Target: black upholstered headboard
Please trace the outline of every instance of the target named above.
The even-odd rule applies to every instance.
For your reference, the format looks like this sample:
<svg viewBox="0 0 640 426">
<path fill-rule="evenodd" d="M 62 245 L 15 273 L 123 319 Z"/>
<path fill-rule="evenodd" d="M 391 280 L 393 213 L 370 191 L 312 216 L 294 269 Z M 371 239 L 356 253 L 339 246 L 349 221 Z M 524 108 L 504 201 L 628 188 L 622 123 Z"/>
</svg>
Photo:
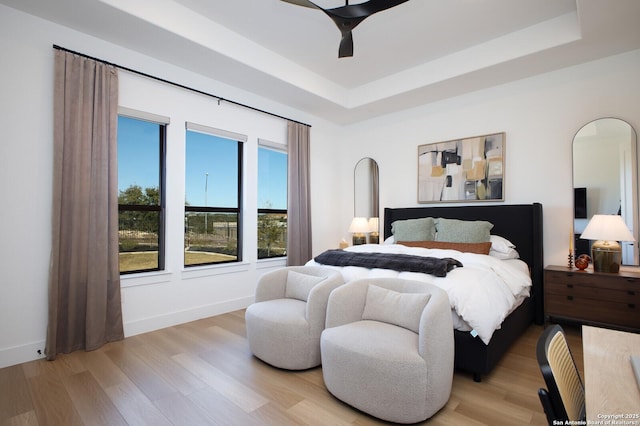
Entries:
<svg viewBox="0 0 640 426">
<path fill-rule="evenodd" d="M 505 238 L 514 243 L 521 259 L 529 265 L 531 272 L 533 284 L 532 295 L 535 305 L 535 319 L 537 323 L 542 323 L 544 318 L 543 305 L 543 231 L 542 206 L 539 202 L 534 204 L 508 205 L 481 205 L 445 207 L 441 206 L 427 207 L 391 208 L 384 208 L 384 238 L 391 236 L 391 224 L 397 220 L 411 219 L 427 217 L 440 217 L 465 220 L 483 220 L 491 222 L 494 226 L 491 233 Z"/>
</svg>

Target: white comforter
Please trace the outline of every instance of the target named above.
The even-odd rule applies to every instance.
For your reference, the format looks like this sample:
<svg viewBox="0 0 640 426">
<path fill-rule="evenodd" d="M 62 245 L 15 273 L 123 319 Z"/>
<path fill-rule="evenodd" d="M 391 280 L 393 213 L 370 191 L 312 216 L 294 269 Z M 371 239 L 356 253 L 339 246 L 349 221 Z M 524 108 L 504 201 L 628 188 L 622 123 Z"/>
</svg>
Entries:
<svg viewBox="0 0 640 426">
<path fill-rule="evenodd" d="M 524 298 L 529 296 L 531 281 L 526 264 L 519 260 L 501 260 L 492 256 L 460 252 L 455 250 L 429 249 L 393 244 L 363 245 L 350 247 L 345 250 L 356 252 L 373 252 L 406 254 L 419 256 L 450 257 L 458 260 L 464 265 L 449 272 L 445 278 L 439 278 L 428 274 L 409 272 L 401 272 L 384 269 L 370 269 L 352 266 L 343 267 L 327 266 L 341 271 L 345 282 L 363 278 L 384 277 L 395 277 L 432 283 L 448 292 L 452 310 L 473 329 L 485 344 L 489 343 L 494 331 L 500 328 L 501 323 Z M 312 259 L 306 265 L 320 265 Z"/>
</svg>

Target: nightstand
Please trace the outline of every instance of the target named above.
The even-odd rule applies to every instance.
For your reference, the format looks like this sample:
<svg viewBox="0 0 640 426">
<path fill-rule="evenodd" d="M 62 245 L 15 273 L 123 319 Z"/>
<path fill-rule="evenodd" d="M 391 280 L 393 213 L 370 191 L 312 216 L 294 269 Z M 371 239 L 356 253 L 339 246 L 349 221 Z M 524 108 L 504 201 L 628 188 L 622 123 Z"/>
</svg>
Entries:
<svg viewBox="0 0 640 426">
<path fill-rule="evenodd" d="M 549 320 L 568 321 L 632 331 L 640 332 L 640 273 L 622 271 L 616 274 L 594 272 L 590 270 L 581 271 L 565 267 L 552 265 L 545 268 L 544 273 L 544 302 L 545 318 Z"/>
</svg>

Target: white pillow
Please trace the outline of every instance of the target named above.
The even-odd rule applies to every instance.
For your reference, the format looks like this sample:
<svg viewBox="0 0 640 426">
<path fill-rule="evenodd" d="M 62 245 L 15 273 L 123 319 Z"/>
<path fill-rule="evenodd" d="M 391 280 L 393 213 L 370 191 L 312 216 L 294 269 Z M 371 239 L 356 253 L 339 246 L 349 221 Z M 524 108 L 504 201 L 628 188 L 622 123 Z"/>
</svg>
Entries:
<svg viewBox="0 0 640 426">
<path fill-rule="evenodd" d="M 515 245 L 508 240 L 500 236 L 495 235 L 491 235 L 490 240 L 492 244 L 489 255 L 503 260 L 516 259 L 520 258 L 519 253 L 515 250 Z"/>
<path fill-rule="evenodd" d="M 310 292 L 314 286 L 325 279 L 325 277 L 314 276 L 296 272 L 288 270 L 285 291 L 285 297 L 301 300 L 306 302 Z"/>
<path fill-rule="evenodd" d="M 507 253 L 516 246 L 508 240 L 500 236 L 494 235 L 490 235 L 490 241 L 492 244 L 492 249 L 496 251 L 504 253 Z"/>
<path fill-rule="evenodd" d="M 393 235 L 384 240 L 383 244 L 394 244 L 395 242 L 394 236 Z"/>
<path fill-rule="evenodd" d="M 490 250 L 489 255 L 490 256 L 503 260 L 518 259 L 520 258 L 519 253 L 514 249 L 510 249 L 509 252 L 505 253 L 499 252 L 494 250 Z"/>
<path fill-rule="evenodd" d="M 402 293 L 369 284 L 362 319 L 379 321 L 399 326 L 410 330 L 419 333 L 419 326 L 422 313 L 431 296 L 430 294 L 420 293 Z"/>
</svg>

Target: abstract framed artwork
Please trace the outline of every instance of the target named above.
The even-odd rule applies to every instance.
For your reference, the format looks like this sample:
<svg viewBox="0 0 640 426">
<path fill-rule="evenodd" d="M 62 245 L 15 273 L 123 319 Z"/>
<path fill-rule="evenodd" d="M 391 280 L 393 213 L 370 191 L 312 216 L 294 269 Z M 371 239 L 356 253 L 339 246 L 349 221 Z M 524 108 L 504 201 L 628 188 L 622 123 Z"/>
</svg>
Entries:
<svg viewBox="0 0 640 426">
<path fill-rule="evenodd" d="M 504 186 L 505 132 L 427 144 L 418 146 L 418 203 L 459 202 L 492 201 L 504 201 Z"/>
</svg>

